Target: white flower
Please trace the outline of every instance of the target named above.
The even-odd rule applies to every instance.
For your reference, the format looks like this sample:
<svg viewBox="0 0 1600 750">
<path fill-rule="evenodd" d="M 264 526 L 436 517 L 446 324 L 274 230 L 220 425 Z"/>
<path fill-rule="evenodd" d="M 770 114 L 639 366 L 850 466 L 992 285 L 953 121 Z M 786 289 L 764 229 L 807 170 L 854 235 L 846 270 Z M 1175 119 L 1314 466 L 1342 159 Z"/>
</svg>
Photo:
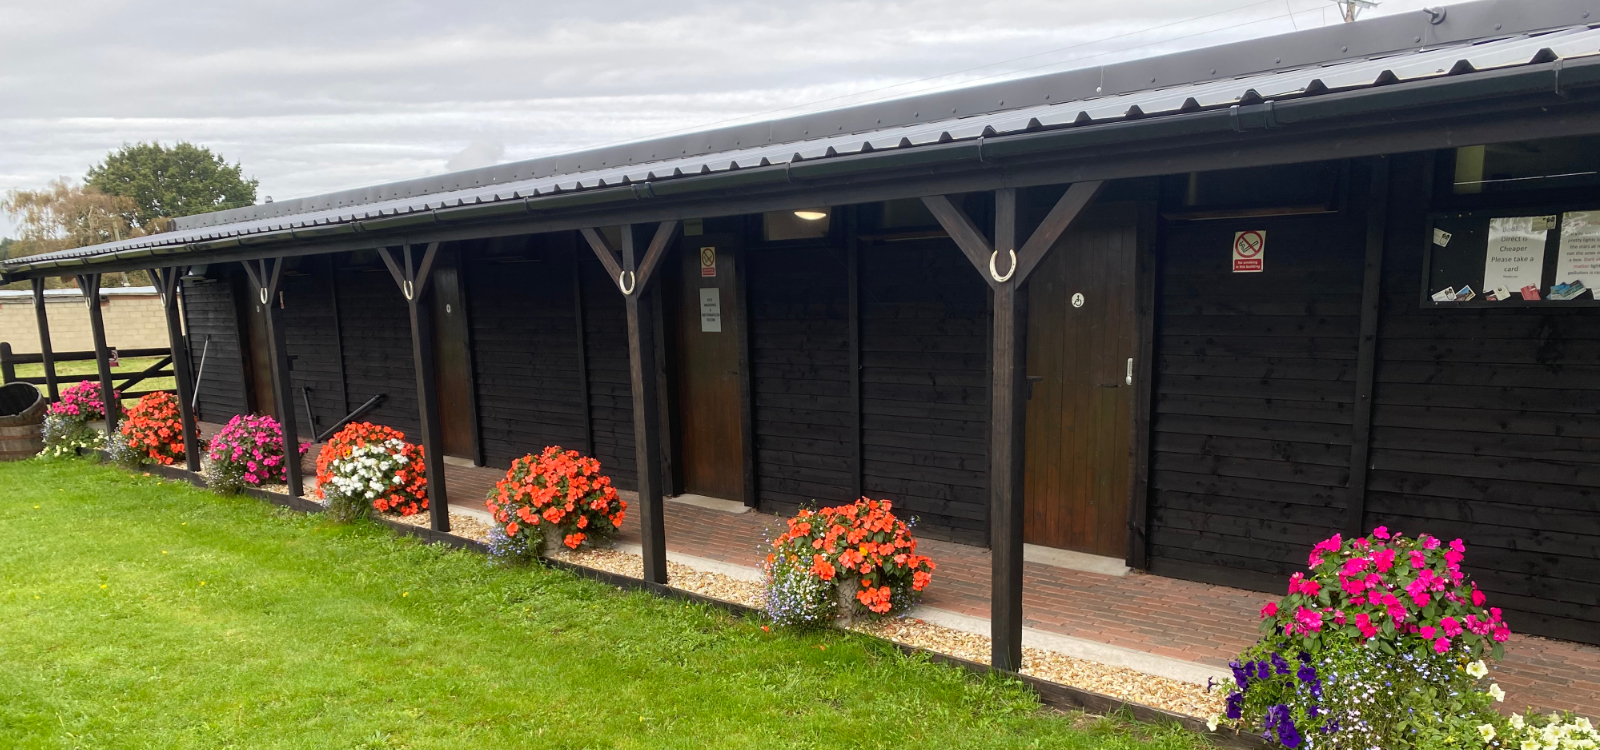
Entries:
<svg viewBox="0 0 1600 750">
<path fill-rule="evenodd" d="M 1512 727 L 1520 730 L 1524 728 L 1526 724 L 1524 717 L 1517 713 L 1513 713 L 1508 721 Z"/>
<path fill-rule="evenodd" d="M 1484 661 L 1480 659 L 1471 663 L 1466 666 L 1465 670 L 1468 675 L 1476 679 L 1481 679 L 1487 675 L 1488 669 Z"/>
<path fill-rule="evenodd" d="M 1585 717 L 1581 717 L 1575 721 L 1576 726 L 1585 732 L 1593 732 L 1594 728 L 1589 718 Z"/>
<path fill-rule="evenodd" d="M 1207 720 L 1206 725 L 1209 731 L 1215 732 L 1219 725 L 1220 716 L 1214 715 Z"/>
<path fill-rule="evenodd" d="M 1487 692 L 1496 702 L 1503 702 L 1505 697 L 1505 693 L 1496 682 L 1491 684 Z"/>
<path fill-rule="evenodd" d="M 1496 735 L 1495 729 L 1492 724 L 1482 724 L 1477 728 L 1484 741 L 1487 742 L 1494 739 Z"/>
<path fill-rule="evenodd" d="M 1530 738 L 1524 740 L 1521 744 L 1521 750 L 1541 750 L 1541 743 L 1535 739 Z"/>
</svg>

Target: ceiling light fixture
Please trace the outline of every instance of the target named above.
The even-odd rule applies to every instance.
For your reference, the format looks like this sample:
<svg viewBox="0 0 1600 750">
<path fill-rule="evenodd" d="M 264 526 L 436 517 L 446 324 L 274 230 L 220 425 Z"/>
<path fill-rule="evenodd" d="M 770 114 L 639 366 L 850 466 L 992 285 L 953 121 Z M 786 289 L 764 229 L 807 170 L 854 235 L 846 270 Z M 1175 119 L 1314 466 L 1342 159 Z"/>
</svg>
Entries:
<svg viewBox="0 0 1600 750">
<path fill-rule="evenodd" d="M 826 209 L 806 209 L 804 210 L 798 210 L 794 211 L 794 215 L 802 220 L 811 221 L 816 221 L 824 219 L 828 217 L 828 213 Z"/>
</svg>

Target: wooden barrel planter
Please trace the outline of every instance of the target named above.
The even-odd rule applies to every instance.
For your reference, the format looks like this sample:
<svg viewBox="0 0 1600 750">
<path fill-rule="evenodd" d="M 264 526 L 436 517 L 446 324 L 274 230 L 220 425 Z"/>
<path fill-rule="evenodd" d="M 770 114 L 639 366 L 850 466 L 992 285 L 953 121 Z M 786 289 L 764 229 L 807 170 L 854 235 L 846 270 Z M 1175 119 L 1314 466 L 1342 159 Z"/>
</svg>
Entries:
<svg viewBox="0 0 1600 750">
<path fill-rule="evenodd" d="M 0 387 L 0 461 L 16 461 L 28 459 L 38 454 L 43 448 L 42 425 L 47 403 L 36 387 L 26 382 L 14 382 Z"/>
</svg>

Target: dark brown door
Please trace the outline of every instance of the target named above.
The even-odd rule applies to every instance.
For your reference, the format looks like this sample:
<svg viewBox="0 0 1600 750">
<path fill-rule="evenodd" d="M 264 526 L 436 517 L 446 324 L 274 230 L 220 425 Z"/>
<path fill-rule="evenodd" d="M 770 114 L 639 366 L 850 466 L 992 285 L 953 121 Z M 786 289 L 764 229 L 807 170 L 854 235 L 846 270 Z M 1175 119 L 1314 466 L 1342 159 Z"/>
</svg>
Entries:
<svg viewBox="0 0 1600 750">
<path fill-rule="evenodd" d="M 678 401 L 684 492 L 737 501 L 744 500 L 739 358 L 738 337 L 742 335 L 737 318 L 734 238 L 725 235 L 683 237 L 678 302 Z"/>
<path fill-rule="evenodd" d="M 467 316 L 463 301 L 459 257 L 455 251 L 441 249 L 438 264 L 433 271 L 431 300 L 434 314 L 435 387 L 439 405 L 441 436 L 446 456 L 476 461 L 477 451 L 475 433 L 469 351 L 469 334 Z"/>
<path fill-rule="evenodd" d="M 263 415 L 276 415 L 275 396 L 272 378 L 273 371 L 265 309 L 259 299 L 259 291 L 247 285 L 241 286 L 247 322 L 247 335 L 245 359 L 249 370 L 250 400 L 253 413 Z"/>
<path fill-rule="evenodd" d="M 1027 407 L 1025 469 L 1025 542 L 1120 558 L 1125 555 L 1130 461 L 1131 419 L 1135 389 L 1128 384 L 1129 358 L 1135 355 L 1135 273 L 1138 248 L 1138 209 L 1130 204 L 1109 203 L 1093 206 L 1062 239 L 1029 280 L 1027 374 L 1034 379 Z"/>
</svg>

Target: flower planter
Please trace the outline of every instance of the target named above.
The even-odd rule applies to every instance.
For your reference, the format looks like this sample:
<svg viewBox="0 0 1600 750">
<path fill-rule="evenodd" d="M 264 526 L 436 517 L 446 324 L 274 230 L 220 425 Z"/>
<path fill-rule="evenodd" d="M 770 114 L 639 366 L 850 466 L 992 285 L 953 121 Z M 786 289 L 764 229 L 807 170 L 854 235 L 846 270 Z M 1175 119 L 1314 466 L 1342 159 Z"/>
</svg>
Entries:
<svg viewBox="0 0 1600 750">
<path fill-rule="evenodd" d="M 850 628 L 857 620 L 857 595 L 860 589 L 859 582 L 853 579 L 840 581 L 836 588 L 836 611 L 835 622 L 838 627 L 846 629 Z"/>
</svg>

